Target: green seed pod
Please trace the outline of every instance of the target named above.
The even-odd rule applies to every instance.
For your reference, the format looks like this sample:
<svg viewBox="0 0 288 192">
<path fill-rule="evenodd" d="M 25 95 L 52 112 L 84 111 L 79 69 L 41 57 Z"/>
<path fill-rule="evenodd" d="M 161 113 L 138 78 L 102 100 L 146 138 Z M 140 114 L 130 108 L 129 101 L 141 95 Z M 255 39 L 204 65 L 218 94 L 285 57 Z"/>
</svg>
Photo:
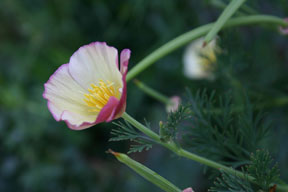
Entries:
<svg viewBox="0 0 288 192">
<path fill-rule="evenodd" d="M 132 169 L 137 173 L 143 177 L 147 180 L 154 184 L 163 190 L 167 192 L 179 192 L 183 191 L 181 190 L 177 187 L 161 176 L 155 172 L 138 162 L 133 160 L 134 159 L 129 158 L 126 154 L 115 152 L 110 149 L 107 151 L 114 155 L 117 159 L 119 161 L 123 163 Z"/>
</svg>

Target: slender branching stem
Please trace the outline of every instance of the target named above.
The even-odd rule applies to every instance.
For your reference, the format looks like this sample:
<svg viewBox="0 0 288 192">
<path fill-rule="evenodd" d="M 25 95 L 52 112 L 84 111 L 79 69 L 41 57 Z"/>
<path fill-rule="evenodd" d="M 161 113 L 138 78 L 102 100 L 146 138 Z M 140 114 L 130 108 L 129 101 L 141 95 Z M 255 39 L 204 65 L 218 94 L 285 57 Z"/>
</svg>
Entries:
<svg viewBox="0 0 288 192">
<path fill-rule="evenodd" d="M 186 150 L 180 147 L 173 142 L 162 142 L 159 135 L 154 132 L 136 120 L 128 114 L 125 111 L 122 116 L 122 118 L 131 124 L 140 131 L 152 139 L 156 142 L 168 149 L 172 151 L 179 156 L 187 158 L 212 168 L 219 169 L 231 174 L 236 175 L 241 178 L 247 178 L 249 181 L 254 182 L 254 178 L 246 175 L 240 171 L 234 169 L 221 164 L 201 156 L 197 155 Z M 282 185 L 278 184 L 277 187 L 278 191 L 288 192 L 288 185 Z"/>
<path fill-rule="evenodd" d="M 206 35 L 211 29 L 214 23 L 210 23 L 199 27 L 181 35 L 170 41 L 154 51 L 143 59 L 132 68 L 127 74 L 126 81 L 130 81 L 130 80 L 150 66 L 158 60 L 175 50 L 202 36 Z M 231 27 L 247 25 L 256 24 L 272 24 L 282 26 L 287 26 L 288 24 L 284 19 L 275 16 L 265 15 L 255 15 L 251 16 L 243 16 L 231 19 L 228 20 L 224 25 L 222 29 Z"/>
<path fill-rule="evenodd" d="M 169 98 L 163 94 L 154 89 L 153 89 L 142 82 L 136 79 L 133 80 L 135 81 L 133 81 L 137 87 L 143 91 L 143 92 L 159 101 L 167 105 L 172 104 Z"/>
</svg>

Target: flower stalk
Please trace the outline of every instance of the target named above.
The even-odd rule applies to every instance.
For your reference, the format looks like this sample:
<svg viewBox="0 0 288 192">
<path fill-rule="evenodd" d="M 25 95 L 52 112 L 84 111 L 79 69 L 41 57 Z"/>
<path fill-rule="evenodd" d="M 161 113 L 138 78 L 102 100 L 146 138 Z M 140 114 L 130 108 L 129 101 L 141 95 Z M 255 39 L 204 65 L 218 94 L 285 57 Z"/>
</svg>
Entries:
<svg viewBox="0 0 288 192">
<path fill-rule="evenodd" d="M 136 120 L 128 114 L 125 111 L 122 116 L 122 118 L 131 124 L 140 131 L 142 132 L 149 137 L 159 144 L 172 151 L 179 156 L 187 158 L 197 162 L 215 169 L 222 170 L 226 172 L 237 176 L 241 178 L 247 178 L 250 182 L 254 182 L 254 178 L 246 175 L 240 171 L 234 169 L 221 164 L 201 156 L 197 155 L 186 150 L 180 147 L 173 142 L 172 141 L 168 142 L 162 142 L 159 135 L 154 132 Z M 283 185 L 277 184 L 277 190 L 280 191 L 287 192 L 288 190 L 288 185 Z"/>
<path fill-rule="evenodd" d="M 243 4 L 236 13 L 235 15 L 241 16 L 249 14 L 257 14 L 258 12 L 252 8 L 247 5 Z M 214 6 L 220 9 L 225 9 L 227 6 L 227 4 L 221 0 L 212 0 L 211 3 Z"/>
<path fill-rule="evenodd" d="M 214 39 L 217 34 L 221 29 L 227 21 L 241 6 L 245 1 L 246 0 L 232 0 L 224 10 L 219 17 L 215 23 L 212 28 L 206 36 L 204 41 L 205 45 L 209 43 L 212 39 Z"/>
<path fill-rule="evenodd" d="M 133 81 L 135 85 L 145 93 L 150 96 L 163 103 L 167 105 L 172 104 L 172 103 L 168 97 L 157 91 L 147 86 L 147 85 L 140 81 L 136 79 L 133 80 Z"/>
<path fill-rule="evenodd" d="M 181 35 L 170 41 L 154 51 L 143 59 L 132 68 L 128 73 L 126 79 L 127 82 L 134 78 L 137 75 L 143 71 L 154 63 L 158 60 L 167 55 L 173 51 L 204 35 L 208 33 L 213 27 L 214 23 L 210 23 L 199 27 L 192 30 Z M 261 23 L 278 25 L 283 27 L 287 27 L 288 23 L 281 18 L 275 16 L 265 15 L 255 15 L 251 16 L 243 16 L 235 18 L 230 19 L 223 25 L 222 29 L 231 27 L 247 25 L 256 24 L 261 24 Z"/>
</svg>

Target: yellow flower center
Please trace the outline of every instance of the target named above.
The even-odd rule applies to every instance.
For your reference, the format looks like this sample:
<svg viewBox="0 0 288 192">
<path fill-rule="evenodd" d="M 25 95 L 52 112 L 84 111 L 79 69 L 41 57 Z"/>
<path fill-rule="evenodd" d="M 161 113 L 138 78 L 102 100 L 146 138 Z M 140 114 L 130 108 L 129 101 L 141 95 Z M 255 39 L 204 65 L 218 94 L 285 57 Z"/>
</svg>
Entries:
<svg viewBox="0 0 288 192">
<path fill-rule="evenodd" d="M 102 108 L 106 105 L 110 97 L 113 96 L 119 99 L 121 95 L 120 88 L 121 87 L 114 84 L 114 83 L 107 80 L 105 83 L 103 80 L 98 81 L 98 85 L 92 84 L 91 85 L 92 89 L 88 89 L 89 93 L 90 94 L 84 94 L 85 97 L 84 100 L 89 107 L 91 107 L 91 109 L 89 109 L 89 112 L 100 112 Z"/>
</svg>

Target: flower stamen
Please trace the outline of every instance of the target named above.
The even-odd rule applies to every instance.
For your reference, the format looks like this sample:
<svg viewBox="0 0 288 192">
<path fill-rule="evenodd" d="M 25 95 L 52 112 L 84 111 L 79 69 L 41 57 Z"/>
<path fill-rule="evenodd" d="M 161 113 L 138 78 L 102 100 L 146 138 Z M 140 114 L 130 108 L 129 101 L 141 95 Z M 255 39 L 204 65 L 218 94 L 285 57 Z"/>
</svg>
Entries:
<svg viewBox="0 0 288 192">
<path fill-rule="evenodd" d="M 200 60 L 201 63 L 203 68 L 208 71 L 212 69 L 213 68 L 213 64 L 215 63 L 217 59 L 216 57 L 215 50 L 211 48 L 204 50 L 201 50 L 201 53 L 200 51 L 199 55 L 201 59 Z"/>
<path fill-rule="evenodd" d="M 102 79 L 98 83 L 98 85 L 92 84 L 91 85 L 91 90 L 89 87 L 88 91 L 89 93 L 88 94 L 84 94 L 85 97 L 84 100 L 89 107 L 91 107 L 92 108 L 87 111 L 92 112 L 100 112 L 102 108 L 106 105 L 109 100 L 110 97 L 113 96 L 119 99 L 121 94 L 118 90 L 119 90 L 120 86 L 116 86 L 115 83 L 112 82 L 107 80 L 105 83 Z"/>
</svg>

